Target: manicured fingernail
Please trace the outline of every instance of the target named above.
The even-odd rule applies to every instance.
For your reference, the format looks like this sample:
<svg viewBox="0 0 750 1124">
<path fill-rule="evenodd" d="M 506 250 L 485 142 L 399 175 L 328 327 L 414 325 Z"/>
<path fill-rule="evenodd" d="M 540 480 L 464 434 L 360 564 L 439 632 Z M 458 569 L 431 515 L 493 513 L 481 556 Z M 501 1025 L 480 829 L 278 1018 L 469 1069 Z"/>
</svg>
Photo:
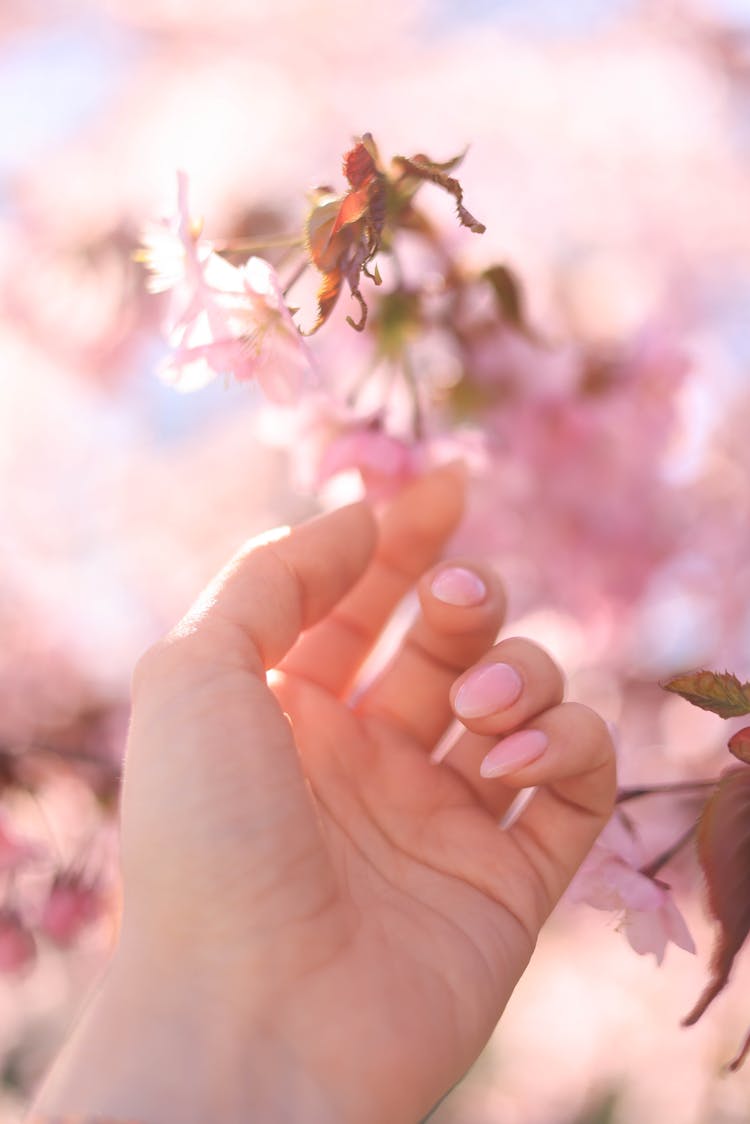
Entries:
<svg viewBox="0 0 750 1124">
<path fill-rule="evenodd" d="M 485 598 L 487 594 L 487 588 L 479 576 L 474 572 L 462 567 L 450 567 L 442 570 L 436 575 L 431 584 L 431 591 L 437 599 L 447 604 L 457 606 L 474 606 L 480 604 Z"/>
<path fill-rule="evenodd" d="M 458 691 L 454 701 L 454 708 L 457 715 L 462 718 L 474 718 L 483 717 L 508 707 L 520 696 L 523 686 L 520 674 L 512 667 L 503 663 L 490 663 L 480 667 L 470 674 Z"/>
<path fill-rule="evenodd" d="M 541 730 L 522 730 L 506 737 L 489 751 L 481 763 L 480 773 L 483 778 L 498 777 L 512 773 L 538 759 L 548 747 L 549 743 L 547 736 Z"/>
</svg>

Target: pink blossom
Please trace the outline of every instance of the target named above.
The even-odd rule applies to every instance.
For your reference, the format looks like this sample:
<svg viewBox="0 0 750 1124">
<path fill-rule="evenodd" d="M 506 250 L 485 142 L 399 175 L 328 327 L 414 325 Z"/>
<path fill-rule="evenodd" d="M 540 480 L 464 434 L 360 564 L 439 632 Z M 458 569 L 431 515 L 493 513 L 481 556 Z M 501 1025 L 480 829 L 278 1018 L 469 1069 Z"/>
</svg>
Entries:
<svg viewBox="0 0 750 1124">
<path fill-rule="evenodd" d="M 201 237 L 201 227 L 189 215 L 186 174 L 178 173 L 178 213 L 175 219 L 147 228 L 140 257 L 150 271 L 148 286 L 151 292 L 172 291 L 172 305 L 168 338 L 173 352 L 159 370 L 165 381 L 186 392 L 204 386 L 219 374 L 232 374 L 240 381 L 256 379 L 269 399 L 286 406 L 295 403 L 312 367 L 312 357 L 290 314 L 276 274 L 268 262 L 253 256 L 239 269 L 214 252 L 210 243 Z"/>
<path fill-rule="evenodd" d="M 325 450 L 318 467 L 318 484 L 322 483 L 341 472 L 352 469 L 358 469 L 368 495 L 376 499 L 387 498 L 398 492 L 402 486 L 416 475 L 420 463 L 419 451 L 412 445 L 387 433 L 375 423 L 355 425 L 336 436 Z"/>
<path fill-rule="evenodd" d="M 622 912 L 622 928 L 632 948 L 640 955 L 653 954 L 660 965 L 670 941 L 689 952 L 695 953 L 695 946 L 684 919 L 674 903 L 667 885 L 642 873 L 639 868 L 643 863 L 637 838 L 617 814 L 605 827 L 571 885 L 569 895 L 572 900 L 584 901 L 596 909 Z"/>
<path fill-rule="evenodd" d="M 74 942 L 83 928 L 101 915 L 104 901 L 100 887 L 94 883 L 87 882 L 79 875 L 68 872 L 59 875 L 55 878 L 43 910 L 39 928 L 44 934 L 61 947 L 67 947 Z"/>
<path fill-rule="evenodd" d="M 9 908 L 2 908 L 0 912 L 0 973 L 14 975 L 24 971 L 32 966 L 36 958 L 36 946 L 32 935 L 25 926 L 17 912 Z"/>
</svg>

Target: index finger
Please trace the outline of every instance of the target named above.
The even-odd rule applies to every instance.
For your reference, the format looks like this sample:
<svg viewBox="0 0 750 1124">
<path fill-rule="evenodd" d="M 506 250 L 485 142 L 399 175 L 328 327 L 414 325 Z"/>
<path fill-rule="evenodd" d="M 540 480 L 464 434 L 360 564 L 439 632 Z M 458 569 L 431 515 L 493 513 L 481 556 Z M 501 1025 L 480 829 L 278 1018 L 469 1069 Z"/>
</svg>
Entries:
<svg viewBox="0 0 750 1124">
<path fill-rule="evenodd" d="M 462 463 L 456 462 L 440 467 L 421 477 L 402 491 L 383 516 L 375 555 L 361 580 L 337 605 L 325 620 L 305 634 L 283 662 L 283 672 L 301 677 L 336 695 L 346 694 L 395 608 L 424 572 L 438 560 L 445 545 L 459 523 L 464 510 L 466 471 Z"/>
</svg>

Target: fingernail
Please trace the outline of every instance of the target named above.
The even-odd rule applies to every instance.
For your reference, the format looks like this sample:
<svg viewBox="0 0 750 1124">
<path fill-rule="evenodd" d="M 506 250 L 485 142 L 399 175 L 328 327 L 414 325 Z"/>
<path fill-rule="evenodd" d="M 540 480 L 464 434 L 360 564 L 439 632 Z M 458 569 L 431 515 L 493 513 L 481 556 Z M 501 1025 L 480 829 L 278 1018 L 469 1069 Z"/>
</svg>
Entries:
<svg viewBox="0 0 750 1124">
<path fill-rule="evenodd" d="M 514 703 L 521 693 L 523 685 L 521 678 L 515 669 L 505 663 L 489 663 L 475 670 L 464 682 L 457 693 L 454 702 L 454 708 L 457 715 L 463 718 L 475 718 L 487 716 L 498 710 L 502 710 Z"/>
<path fill-rule="evenodd" d="M 538 759 L 548 747 L 549 743 L 547 736 L 541 730 L 522 730 L 505 738 L 491 749 L 480 764 L 480 775 L 485 778 L 498 777 L 512 773 Z"/>
<path fill-rule="evenodd" d="M 472 606 L 480 604 L 486 598 L 487 590 L 485 584 L 477 574 L 472 571 L 462 567 L 449 567 L 440 571 L 433 580 L 430 587 L 433 595 L 439 600 L 447 604 L 457 606 Z"/>
</svg>

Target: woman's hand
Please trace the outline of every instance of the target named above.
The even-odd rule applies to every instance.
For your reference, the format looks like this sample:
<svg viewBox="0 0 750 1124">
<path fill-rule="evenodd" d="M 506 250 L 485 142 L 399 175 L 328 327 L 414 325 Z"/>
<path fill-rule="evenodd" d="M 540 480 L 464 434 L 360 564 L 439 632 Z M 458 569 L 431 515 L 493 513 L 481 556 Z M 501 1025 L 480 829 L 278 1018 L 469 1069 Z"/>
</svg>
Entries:
<svg viewBox="0 0 750 1124">
<path fill-rule="evenodd" d="M 259 1121 L 415 1124 L 477 1058 L 527 963 L 541 926 L 611 812 L 615 783 L 612 747 L 603 721 L 582 705 L 562 703 L 563 677 L 545 651 L 518 637 L 492 645 L 503 619 L 503 592 L 488 566 L 476 561 L 435 562 L 462 514 L 463 475 L 451 466 L 432 473 L 403 493 L 377 526 L 366 503 L 337 511 L 239 554 L 209 587 L 183 622 L 143 658 L 137 670 L 122 802 L 123 914 L 121 936 L 109 973 L 42 1094 L 39 1111 L 96 1113 L 158 1124 Z M 387 665 L 355 692 L 357 677 L 398 603 L 416 582 L 421 609 Z M 445 762 L 434 764 L 430 754 L 456 714 L 466 728 Z M 509 830 L 497 827 L 520 788 L 540 786 Z"/>
</svg>

